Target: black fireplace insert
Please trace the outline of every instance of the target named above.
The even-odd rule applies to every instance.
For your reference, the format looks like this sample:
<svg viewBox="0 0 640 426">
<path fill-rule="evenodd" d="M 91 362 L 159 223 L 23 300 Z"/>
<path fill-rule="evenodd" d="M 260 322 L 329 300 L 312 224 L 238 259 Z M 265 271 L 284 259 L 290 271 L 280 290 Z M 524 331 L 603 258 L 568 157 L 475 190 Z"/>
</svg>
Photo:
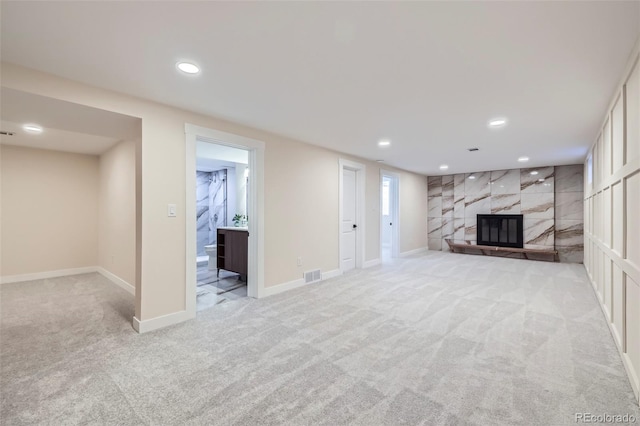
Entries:
<svg viewBox="0 0 640 426">
<path fill-rule="evenodd" d="M 507 247 L 523 248 L 523 215 L 519 214 L 497 214 L 493 215 L 481 214 L 477 214 L 477 244 L 494 246 Z"/>
</svg>

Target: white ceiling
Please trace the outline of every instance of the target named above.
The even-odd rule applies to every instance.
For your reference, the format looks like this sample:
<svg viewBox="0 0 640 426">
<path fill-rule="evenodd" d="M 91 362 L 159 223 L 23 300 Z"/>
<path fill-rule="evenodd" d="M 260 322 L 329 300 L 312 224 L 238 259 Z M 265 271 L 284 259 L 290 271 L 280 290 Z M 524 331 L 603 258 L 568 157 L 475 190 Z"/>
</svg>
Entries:
<svg viewBox="0 0 640 426">
<path fill-rule="evenodd" d="M 123 139 L 139 139 L 141 135 L 141 120 L 137 118 L 24 92 L 2 87 L 0 91 L 0 116 L 2 120 L 0 130 L 15 133 L 11 136 L 1 135 L 0 142 L 3 144 L 95 155 L 101 154 Z M 29 123 L 38 124 L 45 130 L 40 134 L 32 134 L 24 131 L 22 126 Z"/>
<path fill-rule="evenodd" d="M 91 84 L 249 125 L 312 143 L 425 174 L 440 174 L 439 164 L 450 164 L 449 173 L 518 167 L 517 156 L 528 155 L 532 166 L 581 162 L 596 133 L 640 30 L 640 2 L 209 2 L 2 2 L 1 20 L 2 60 Z M 203 70 L 198 76 L 182 76 L 174 67 L 178 60 L 195 61 Z M 488 131 L 486 121 L 495 116 L 508 116 L 509 126 L 499 131 Z M 377 148 L 380 137 L 393 140 L 389 149 Z M 465 151 L 469 147 L 481 148 L 476 154 Z"/>
</svg>

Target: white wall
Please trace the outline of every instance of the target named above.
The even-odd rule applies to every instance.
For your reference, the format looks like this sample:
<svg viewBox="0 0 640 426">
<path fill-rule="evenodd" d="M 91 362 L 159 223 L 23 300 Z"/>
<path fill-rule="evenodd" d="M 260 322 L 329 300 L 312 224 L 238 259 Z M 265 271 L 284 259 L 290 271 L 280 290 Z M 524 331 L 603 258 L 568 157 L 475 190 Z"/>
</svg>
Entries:
<svg viewBox="0 0 640 426">
<path fill-rule="evenodd" d="M 1 165 L 1 276 L 5 277 L 96 266 L 98 257 L 98 183 L 99 169 L 97 156 L 2 145 L 0 149 Z"/>
<path fill-rule="evenodd" d="M 135 155 L 136 141 L 123 141 L 101 155 L 99 161 L 99 209 L 98 266 L 113 274 L 132 286 L 135 286 L 136 258 L 136 189 L 135 174 L 136 160 Z"/>
<path fill-rule="evenodd" d="M 238 214 L 245 215 L 247 214 L 247 181 L 245 177 L 245 171 L 248 167 L 246 164 L 236 163 L 235 169 L 236 177 L 236 211 Z"/>
<path fill-rule="evenodd" d="M 142 140 L 138 147 L 136 185 L 140 187 L 137 197 L 137 225 L 136 318 L 143 321 L 186 310 L 185 280 L 185 249 L 186 161 L 185 122 L 263 141 L 265 145 L 265 233 L 264 237 L 265 267 L 265 286 L 271 286 L 299 279 L 303 270 L 319 268 L 325 271 L 339 269 L 338 236 L 338 183 L 340 154 L 262 131 L 122 94 L 93 87 L 14 65 L 2 63 L 2 86 L 142 118 Z M 426 177 L 402 171 L 400 179 L 400 198 L 401 214 L 400 251 L 406 251 L 426 247 Z M 366 260 L 375 259 L 379 257 L 379 163 L 355 159 L 367 165 L 366 196 Z M 178 217 L 171 218 L 166 215 L 167 203 L 176 203 L 178 210 Z M 297 256 L 303 256 L 303 267 L 297 267 Z"/>
<path fill-rule="evenodd" d="M 606 114 L 601 130 L 585 164 L 585 266 L 609 324 L 629 375 L 634 391 L 638 398 L 640 385 L 640 81 L 639 48 L 637 44 L 629 63 Z M 593 165 L 593 181 L 589 181 L 591 161 Z"/>
</svg>

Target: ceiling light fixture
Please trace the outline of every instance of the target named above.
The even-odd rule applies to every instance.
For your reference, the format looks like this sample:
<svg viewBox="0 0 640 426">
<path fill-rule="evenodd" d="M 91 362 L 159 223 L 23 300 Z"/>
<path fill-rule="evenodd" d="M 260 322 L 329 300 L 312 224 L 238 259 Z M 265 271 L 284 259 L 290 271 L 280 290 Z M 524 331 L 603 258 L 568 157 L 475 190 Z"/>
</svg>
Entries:
<svg viewBox="0 0 640 426">
<path fill-rule="evenodd" d="M 546 180 L 543 178 L 538 179 L 539 182 L 543 182 Z"/>
<path fill-rule="evenodd" d="M 476 178 L 474 175 L 472 175 L 468 177 L 468 179 L 472 179 L 472 180 Z"/>
<path fill-rule="evenodd" d="M 36 124 L 26 124 L 22 126 L 22 127 L 26 132 L 34 134 L 39 134 L 43 132 L 43 128 L 40 126 Z"/>
<path fill-rule="evenodd" d="M 495 118 L 488 121 L 488 127 L 493 128 L 499 128 L 504 127 L 507 123 L 507 119 L 505 118 Z"/>
<path fill-rule="evenodd" d="M 531 174 L 529 175 L 533 175 L 534 176 L 538 174 L 538 171 L 533 171 L 529 173 Z"/>
<path fill-rule="evenodd" d="M 446 170 L 450 167 L 448 165 L 444 164 L 442 165 L 440 165 L 439 168 L 441 170 Z"/>
<path fill-rule="evenodd" d="M 178 62 L 176 65 L 179 70 L 185 73 L 190 74 L 195 74 L 199 73 L 200 70 L 198 66 L 192 63 L 186 62 Z"/>
<path fill-rule="evenodd" d="M 521 157 L 519 157 L 517 161 L 520 162 L 525 162 L 529 161 L 529 157 L 523 156 Z"/>
<path fill-rule="evenodd" d="M 385 146 L 389 146 L 391 143 L 391 141 L 387 139 L 382 139 L 378 142 L 378 146 L 382 146 L 381 147 Z"/>
<path fill-rule="evenodd" d="M 385 161 L 381 159 L 377 159 L 379 160 L 377 160 L 375 161 L 381 163 Z"/>
</svg>

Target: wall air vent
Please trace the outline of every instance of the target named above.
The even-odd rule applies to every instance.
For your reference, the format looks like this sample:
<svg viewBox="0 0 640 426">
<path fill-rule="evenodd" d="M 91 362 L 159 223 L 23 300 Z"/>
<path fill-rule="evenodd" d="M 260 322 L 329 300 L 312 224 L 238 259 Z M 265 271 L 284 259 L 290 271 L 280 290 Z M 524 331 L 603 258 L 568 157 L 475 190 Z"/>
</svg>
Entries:
<svg viewBox="0 0 640 426">
<path fill-rule="evenodd" d="M 308 271 L 303 274 L 305 284 L 321 281 L 321 271 L 322 270 L 318 269 L 316 270 Z"/>
<path fill-rule="evenodd" d="M 13 136 L 14 134 L 13 132 L 5 131 L 0 131 L 0 135 L 7 136 Z"/>
<path fill-rule="evenodd" d="M 468 148 L 468 151 L 471 152 L 479 151 L 479 148 L 473 147 L 475 148 Z"/>
</svg>

